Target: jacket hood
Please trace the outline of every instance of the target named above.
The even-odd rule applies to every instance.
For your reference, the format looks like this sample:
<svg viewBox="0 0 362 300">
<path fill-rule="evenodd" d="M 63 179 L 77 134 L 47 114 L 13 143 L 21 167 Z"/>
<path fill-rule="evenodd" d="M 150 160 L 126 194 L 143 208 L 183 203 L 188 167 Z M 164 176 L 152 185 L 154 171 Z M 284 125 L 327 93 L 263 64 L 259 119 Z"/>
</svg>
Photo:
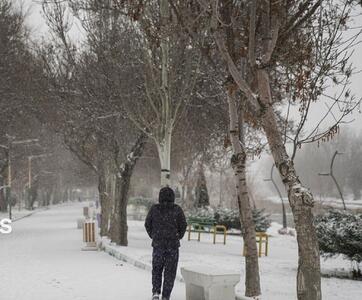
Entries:
<svg viewBox="0 0 362 300">
<path fill-rule="evenodd" d="M 169 187 L 165 187 L 161 189 L 159 193 L 159 202 L 160 204 L 169 203 L 174 203 L 175 201 L 175 195 L 173 190 Z"/>
</svg>

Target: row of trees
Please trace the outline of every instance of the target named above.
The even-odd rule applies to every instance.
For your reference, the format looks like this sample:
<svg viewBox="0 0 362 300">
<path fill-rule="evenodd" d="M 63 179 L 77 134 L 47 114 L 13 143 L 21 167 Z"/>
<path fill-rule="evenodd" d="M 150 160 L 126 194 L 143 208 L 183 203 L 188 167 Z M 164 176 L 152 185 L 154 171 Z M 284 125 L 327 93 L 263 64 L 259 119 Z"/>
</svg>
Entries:
<svg viewBox="0 0 362 300">
<path fill-rule="evenodd" d="M 5 84 L 1 86 L 1 110 L 16 106 L 17 100 L 43 126 L 59 135 L 70 151 L 86 164 L 97 178 L 102 212 L 101 235 L 108 235 L 116 244 L 127 245 L 127 203 L 132 175 L 141 158 L 148 153 L 157 153 L 161 186 L 170 185 L 172 179 L 181 174 L 184 197 L 188 198 L 191 171 L 197 166 L 202 176 L 203 164 L 213 158 L 213 168 L 222 170 L 226 158 L 230 155 L 235 178 L 237 199 L 246 250 L 245 295 L 258 297 L 261 292 L 254 224 L 246 177 L 246 161 L 266 149 L 272 156 L 288 195 L 296 226 L 299 254 L 297 281 L 298 300 L 321 299 L 319 250 L 313 220 L 314 197 L 301 182 L 294 162 L 298 149 L 304 144 L 331 139 L 338 131 L 340 122 L 358 106 L 359 101 L 346 92 L 352 72 L 348 59 L 357 37 L 344 39 L 342 33 L 348 26 L 356 1 L 308 0 L 260 1 L 200 0 L 139 0 L 135 1 L 113 0 L 102 1 L 94 0 L 43 0 L 43 10 L 53 39 L 33 48 L 25 36 L 19 37 L 21 47 L 14 45 L 5 46 L 5 54 L 16 52 L 5 61 L 16 64 L 1 66 L 1 79 L 15 85 L 8 88 Z M 332 126 L 322 127 L 322 121 L 310 132 L 304 131 L 311 106 L 327 93 L 326 88 L 332 82 L 343 91 L 336 97 L 328 95 L 330 109 L 326 112 L 337 117 Z M 9 24 L 17 24 L 20 32 L 24 31 L 21 14 L 15 13 L 7 0 L 0 0 L 5 9 L 4 28 Z M 69 36 L 73 22 L 80 22 L 85 36 L 81 43 L 73 41 Z M 6 119 L 1 138 L 5 138 L 15 121 Z M 16 67 L 20 49 L 25 55 L 21 62 L 21 72 Z M 291 118 L 291 109 L 297 109 L 300 113 L 297 120 Z M 7 40 L 12 42 L 18 34 L 14 28 Z M 200 181 L 198 195 L 205 194 L 204 184 Z M 9 163 L 9 156 L 4 156 L 1 166 Z M 287 151 L 287 143 L 291 143 L 292 151 Z M 18 18 L 21 22 L 17 23 L 10 18 Z M 25 76 L 21 81 L 15 76 Z"/>
<path fill-rule="evenodd" d="M 33 50 L 33 45 L 29 37 L 29 32 L 24 23 L 24 17 L 23 13 L 14 9 L 10 1 L 0 1 L 0 127 L 0 211 L 7 211 L 10 201 L 13 205 L 15 201 L 22 199 L 27 208 L 31 209 L 38 198 L 46 205 L 51 199 L 54 203 L 64 201 L 66 190 L 68 195 L 78 184 L 82 184 L 74 174 L 74 168 L 79 172 L 85 171 L 80 164 L 70 158 L 63 148 L 59 148 L 60 143 L 58 138 L 41 125 L 33 115 L 37 107 L 35 105 L 42 89 L 41 82 L 42 69 Z M 51 155 L 60 157 L 62 161 L 50 159 Z"/>
</svg>

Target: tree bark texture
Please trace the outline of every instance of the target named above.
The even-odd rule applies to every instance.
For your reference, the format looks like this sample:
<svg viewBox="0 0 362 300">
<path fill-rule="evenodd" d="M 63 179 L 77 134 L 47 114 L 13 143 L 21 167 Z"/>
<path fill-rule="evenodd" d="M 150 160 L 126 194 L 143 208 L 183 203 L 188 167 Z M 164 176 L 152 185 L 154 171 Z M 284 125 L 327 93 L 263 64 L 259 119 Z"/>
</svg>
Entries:
<svg viewBox="0 0 362 300">
<path fill-rule="evenodd" d="M 266 9 L 262 16 L 263 45 L 263 50 L 260 55 L 263 66 L 255 66 L 252 71 L 256 74 L 257 84 L 256 94 L 251 88 L 245 80 L 235 64 L 226 47 L 222 35 L 215 31 L 214 38 L 221 55 L 227 64 L 228 70 L 237 85 L 247 99 L 248 108 L 249 112 L 255 114 L 255 120 L 260 122 L 265 133 L 276 165 L 288 193 L 288 197 L 293 215 L 297 233 L 299 257 L 297 280 L 297 294 L 298 300 L 321 300 L 320 260 L 318 243 L 314 226 L 312 209 L 314 201 L 312 194 L 305 188 L 301 184 L 294 166 L 293 162 L 288 155 L 285 147 L 283 138 L 278 126 L 275 113 L 272 106 L 272 99 L 270 85 L 270 81 L 267 66 L 271 57 L 278 37 L 279 27 L 278 18 L 274 16 L 271 27 L 270 20 L 270 13 L 268 3 L 262 2 Z M 214 7 L 214 15 L 216 16 L 217 8 Z M 213 23 L 217 24 L 217 17 Z"/>
<path fill-rule="evenodd" d="M 110 197 L 108 193 L 107 186 L 107 175 L 105 166 L 103 164 L 99 167 L 98 174 L 98 187 L 99 197 L 101 209 L 101 214 L 100 235 L 103 236 L 107 236 L 108 233 L 109 217 Z"/>
<path fill-rule="evenodd" d="M 235 94 L 237 88 L 234 85 L 230 84 L 228 88 L 228 99 L 230 123 L 230 137 L 233 149 L 233 155 L 231 161 L 235 176 L 241 224 L 243 229 L 242 233 L 246 250 L 245 263 L 246 268 L 245 273 L 245 295 L 248 297 L 258 296 L 261 294 L 260 285 L 258 258 L 256 239 L 255 226 L 252 214 L 252 210 L 249 199 L 246 180 L 246 155 L 244 147 L 243 123 L 239 124 L 239 117 L 236 103 Z"/>
<path fill-rule="evenodd" d="M 169 77 L 169 32 L 170 12 L 168 0 L 160 0 L 160 34 L 161 62 L 161 104 L 161 124 L 159 140 L 157 144 L 161 167 L 161 187 L 170 186 L 171 184 L 171 173 L 170 169 L 171 159 L 171 143 L 173 127 L 172 112 L 171 113 L 172 107 L 170 96 Z"/>
<path fill-rule="evenodd" d="M 128 195 L 130 184 L 131 177 L 135 166 L 139 158 L 142 154 L 145 147 L 146 137 L 143 133 L 137 140 L 128 156 L 126 161 L 120 168 L 118 173 L 116 177 L 115 197 L 110 230 L 111 241 L 116 243 L 118 245 L 124 246 L 128 246 L 128 236 L 127 213 Z"/>
<path fill-rule="evenodd" d="M 299 258 L 297 277 L 297 294 L 298 300 L 321 300 L 321 295 L 320 259 L 319 252 L 319 248 L 315 228 L 313 224 L 314 218 L 312 211 L 314 201 L 313 196 L 301 183 L 294 167 L 294 163 L 290 158 L 287 152 L 276 120 L 275 113 L 272 106 L 269 76 L 265 69 L 259 69 L 257 72 L 258 84 L 260 96 L 260 103 L 262 106 L 262 113 L 261 120 L 262 126 L 268 140 L 269 146 L 277 168 L 287 191 L 289 201 L 293 214 L 297 234 Z"/>
<path fill-rule="evenodd" d="M 5 194 L 5 188 L 2 188 L 0 191 L 0 212 L 6 212 L 7 210 L 7 206 Z M 5 181 L 3 176 L 0 175 L 0 185 L 1 187 L 5 185 Z"/>
<path fill-rule="evenodd" d="M 157 143 L 157 147 L 160 161 L 161 171 L 161 187 L 170 186 L 171 184 L 171 144 L 172 134 L 171 129 L 166 132 L 165 137 L 161 143 Z"/>
</svg>

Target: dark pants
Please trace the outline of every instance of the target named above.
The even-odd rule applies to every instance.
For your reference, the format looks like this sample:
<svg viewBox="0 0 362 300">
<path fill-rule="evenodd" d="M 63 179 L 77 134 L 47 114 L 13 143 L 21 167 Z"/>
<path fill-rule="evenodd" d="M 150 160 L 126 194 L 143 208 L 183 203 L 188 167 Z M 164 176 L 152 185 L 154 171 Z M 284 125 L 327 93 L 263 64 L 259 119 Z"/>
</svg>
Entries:
<svg viewBox="0 0 362 300">
<path fill-rule="evenodd" d="M 152 273 L 152 277 L 153 293 L 161 294 L 162 274 L 164 273 L 162 297 L 169 299 L 171 292 L 173 288 L 176 275 L 179 256 L 179 248 L 174 248 L 168 249 L 155 247 L 153 248 Z"/>
</svg>

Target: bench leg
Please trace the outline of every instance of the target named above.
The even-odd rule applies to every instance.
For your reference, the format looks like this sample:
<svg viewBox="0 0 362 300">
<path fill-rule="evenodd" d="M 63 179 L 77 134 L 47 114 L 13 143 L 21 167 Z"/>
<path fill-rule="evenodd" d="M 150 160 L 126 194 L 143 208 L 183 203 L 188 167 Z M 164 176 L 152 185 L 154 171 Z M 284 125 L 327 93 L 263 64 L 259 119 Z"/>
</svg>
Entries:
<svg viewBox="0 0 362 300">
<path fill-rule="evenodd" d="M 217 230 L 217 226 L 213 227 L 213 244 L 216 244 Z M 223 229 L 223 244 L 226 245 L 226 238 L 227 234 L 226 229 L 225 227 L 218 227 L 222 229 Z"/>
<path fill-rule="evenodd" d="M 263 256 L 262 255 L 262 239 L 260 236 L 259 241 L 259 257 Z"/>
<path fill-rule="evenodd" d="M 216 244 L 216 229 L 214 226 L 213 231 L 213 244 Z"/>
<path fill-rule="evenodd" d="M 265 248 L 266 246 L 265 252 L 265 256 L 268 256 L 268 235 L 266 238 Z"/>
</svg>

